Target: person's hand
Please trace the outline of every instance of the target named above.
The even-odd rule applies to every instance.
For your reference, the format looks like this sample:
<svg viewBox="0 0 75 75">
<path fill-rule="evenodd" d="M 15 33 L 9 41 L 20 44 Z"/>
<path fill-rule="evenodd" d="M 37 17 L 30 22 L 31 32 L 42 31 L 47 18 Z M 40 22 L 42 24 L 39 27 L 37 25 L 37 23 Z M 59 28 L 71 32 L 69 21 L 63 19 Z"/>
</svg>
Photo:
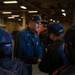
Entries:
<svg viewBox="0 0 75 75">
<path fill-rule="evenodd" d="M 41 61 L 41 59 L 38 59 L 37 61 L 38 65 Z"/>
</svg>

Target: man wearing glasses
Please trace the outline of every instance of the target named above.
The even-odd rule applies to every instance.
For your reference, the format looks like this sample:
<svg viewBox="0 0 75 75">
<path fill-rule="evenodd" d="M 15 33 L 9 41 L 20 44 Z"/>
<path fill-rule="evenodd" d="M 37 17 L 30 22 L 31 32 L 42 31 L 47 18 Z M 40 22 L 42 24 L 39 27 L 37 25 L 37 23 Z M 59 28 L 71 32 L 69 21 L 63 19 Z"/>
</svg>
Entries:
<svg viewBox="0 0 75 75">
<path fill-rule="evenodd" d="M 28 28 L 27 28 L 23 30 L 18 33 L 15 40 L 14 51 L 14 55 L 15 57 L 20 59 L 27 65 L 28 75 L 32 75 L 32 64 L 36 62 L 39 64 L 40 60 L 41 62 L 42 56 L 42 48 L 40 46 L 39 42 L 39 38 L 37 34 L 36 35 L 37 26 L 39 26 L 41 22 L 39 21 L 41 21 L 41 17 L 38 15 L 33 15 L 30 19 Z M 35 55 L 37 58 L 37 59 L 34 57 Z"/>
</svg>

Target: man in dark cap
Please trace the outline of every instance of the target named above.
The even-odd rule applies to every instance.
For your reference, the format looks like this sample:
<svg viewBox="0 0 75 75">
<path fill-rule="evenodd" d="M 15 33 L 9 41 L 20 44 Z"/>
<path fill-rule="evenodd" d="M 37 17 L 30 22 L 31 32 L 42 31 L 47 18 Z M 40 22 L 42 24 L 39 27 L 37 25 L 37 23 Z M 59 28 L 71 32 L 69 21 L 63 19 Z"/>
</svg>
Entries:
<svg viewBox="0 0 75 75">
<path fill-rule="evenodd" d="M 41 17 L 38 15 L 33 15 L 30 19 L 29 23 L 29 27 L 19 32 L 16 37 L 14 48 L 14 53 L 15 57 L 19 58 L 20 59 L 26 64 L 27 64 L 28 75 L 32 75 L 32 64 L 35 63 L 36 60 L 34 59 L 34 55 L 38 56 L 37 57 L 37 62 L 38 64 L 41 60 L 42 56 L 42 48 L 40 46 L 39 42 L 39 38 L 37 34 L 36 35 L 36 30 L 37 24 L 38 26 L 41 22 L 39 21 L 41 21 Z"/>
<path fill-rule="evenodd" d="M 8 57 L 8 55 L 11 59 L 12 55 L 12 36 L 9 32 L 4 30 L 0 27 L 0 59 L 2 56 L 2 58 L 4 57 Z"/>
<path fill-rule="evenodd" d="M 53 72 L 60 67 L 65 64 L 67 64 L 67 60 L 66 56 L 64 52 L 64 48 L 63 41 L 59 40 L 59 37 L 63 32 L 64 31 L 61 23 L 60 23 L 54 22 L 56 23 L 50 23 L 48 26 L 48 32 L 50 39 L 54 42 L 49 46 L 48 47 L 48 51 L 44 58 L 43 60 L 42 58 L 43 62 L 41 61 L 43 63 L 41 64 L 42 63 L 40 63 L 41 65 L 40 64 L 39 67 L 42 67 L 40 66 L 43 65 L 44 62 L 45 64 L 47 65 L 39 70 L 43 69 L 43 71 L 49 73 L 49 75 L 52 75 L 52 71 Z M 46 61 L 47 62 L 45 62 L 45 61 Z"/>
<path fill-rule="evenodd" d="M 49 74 L 50 74 L 55 70 L 61 66 L 67 64 L 67 58 L 64 52 L 64 46 L 63 41 L 59 40 L 59 36 L 61 36 L 61 34 L 62 34 L 64 30 L 61 23 L 60 23 L 54 22 L 56 23 L 52 23 L 48 25 L 48 27 L 49 37 L 54 41 L 52 45 L 48 48 L 49 50 L 50 55 L 49 56 L 51 59 L 48 61 L 51 62 L 52 69 L 51 67 L 50 71 Z M 51 60 L 52 61 L 50 61 L 50 60 Z"/>
<path fill-rule="evenodd" d="M 75 75 L 75 25 L 73 25 L 73 26 L 69 28 L 65 34 L 64 38 L 65 44 L 65 52 L 67 56 L 69 63 L 68 65 L 65 65 L 57 70 L 57 74 L 55 75 Z"/>
<path fill-rule="evenodd" d="M 10 34 L 10 32 L 8 32 L 9 31 L 4 30 L 0 27 L 0 70 L 2 66 L 3 68 L 8 69 L 6 70 L 8 72 L 8 70 L 11 70 L 9 71 L 10 72 L 9 74 L 11 75 L 11 72 L 10 71 L 12 71 L 18 74 L 17 75 L 28 75 L 25 64 L 18 60 L 17 59 L 12 59 L 12 35 Z M 1 72 L 0 72 L 0 75 L 1 75 Z"/>
</svg>

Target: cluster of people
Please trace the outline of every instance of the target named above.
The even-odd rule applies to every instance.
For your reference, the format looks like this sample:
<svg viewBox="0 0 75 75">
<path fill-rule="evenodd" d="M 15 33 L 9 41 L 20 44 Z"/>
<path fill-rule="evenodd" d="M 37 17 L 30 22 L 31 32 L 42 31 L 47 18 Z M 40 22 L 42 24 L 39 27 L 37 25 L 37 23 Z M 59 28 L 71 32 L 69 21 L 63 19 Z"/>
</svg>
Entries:
<svg viewBox="0 0 75 75">
<path fill-rule="evenodd" d="M 37 15 L 33 15 L 33 17 L 32 15 L 29 22 L 29 26 L 25 29 L 22 30 L 17 33 L 14 41 L 14 58 L 12 58 L 12 35 L 8 32 L 4 30 L 1 27 L 0 30 L 0 69 L 1 73 L 0 74 L 4 72 L 5 73 L 7 74 L 5 75 L 9 75 L 9 72 L 12 75 L 32 75 L 32 64 L 38 64 L 38 67 L 40 71 L 48 73 L 50 75 L 73 75 L 75 74 L 74 72 L 75 66 L 74 68 L 75 60 L 74 56 L 75 54 L 75 34 L 74 36 L 75 32 L 75 28 L 74 24 L 71 28 L 68 29 L 63 38 L 63 40 L 62 40 L 59 38 L 62 34 L 64 31 L 64 29 L 61 23 L 56 22 L 47 24 L 46 28 L 42 29 L 45 33 L 47 35 L 42 35 L 45 36 L 40 39 L 41 35 L 41 32 L 38 32 L 40 31 L 38 28 L 41 23 L 41 16 Z M 45 49 L 46 47 L 47 51 L 45 52 L 43 52 Z M 42 43 L 41 44 L 41 39 L 42 41 L 44 38 L 45 42 L 43 40 Z M 39 30 L 39 31 L 35 32 L 37 31 L 35 30 Z M 6 73 L 5 71 L 6 68 Z M 46 36 L 46 40 L 45 38 Z"/>
</svg>

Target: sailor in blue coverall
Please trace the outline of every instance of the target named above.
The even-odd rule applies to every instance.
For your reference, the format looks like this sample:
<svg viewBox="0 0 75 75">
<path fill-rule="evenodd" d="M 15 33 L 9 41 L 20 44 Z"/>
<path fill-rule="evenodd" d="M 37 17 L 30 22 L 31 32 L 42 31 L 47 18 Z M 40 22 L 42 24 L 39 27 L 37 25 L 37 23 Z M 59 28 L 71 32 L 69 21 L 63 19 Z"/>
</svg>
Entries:
<svg viewBox="0 0 75 75">
<path fill-rule="evenodd" d="M 37 64 L 38 63 L 41 61 L 42 57 L 42 48 L 41 48 L 38 35 L 36 33 L 36 26 L 40 24 L 41 17 L 38 15 L 33 15 L 30 19 L 29 23 L 29 27 L 19 32 L 16 36 L 15 42 L 14 45 L 14 56 L 20 59 L 25 63 L 27 64 L 28 75 L 32 75 L 32 64 L 36 62 L 35 61 L 36 59 L 34 59 L 34 55 L 38 56 L 37 57 Z"/>
<path fill-rule="evenodd" d="M 16 73 L 18 75 L 28 75 L 25 64 L 20 61 L 22 60 L 12 59 L 12 37 L 11 33 L 7 31 L 2 29 L 1 27 L 0 29 L 0 66 L 6 69 L 7 70 L 9 70 Z"/>
<path fill-rule="evenodd" d="M 7 48 L 7 53 L 8 55 L 8 52 L 11 57 L 12 49 L 12 36 L 8 31 L 4 30 L 0 27 L 0 46 L 1 46 L 2 44 L 2 49 L 3 47 L 2 52 L 6 50 Z M 7 43 L 7 44 L 6 45 L 6 43 Z M 2 55 L 2 54 L 1 53 L 1 55 Z M 0 48 L 1 48 L 1 47 L 0 47 Z"/>
</svg>

